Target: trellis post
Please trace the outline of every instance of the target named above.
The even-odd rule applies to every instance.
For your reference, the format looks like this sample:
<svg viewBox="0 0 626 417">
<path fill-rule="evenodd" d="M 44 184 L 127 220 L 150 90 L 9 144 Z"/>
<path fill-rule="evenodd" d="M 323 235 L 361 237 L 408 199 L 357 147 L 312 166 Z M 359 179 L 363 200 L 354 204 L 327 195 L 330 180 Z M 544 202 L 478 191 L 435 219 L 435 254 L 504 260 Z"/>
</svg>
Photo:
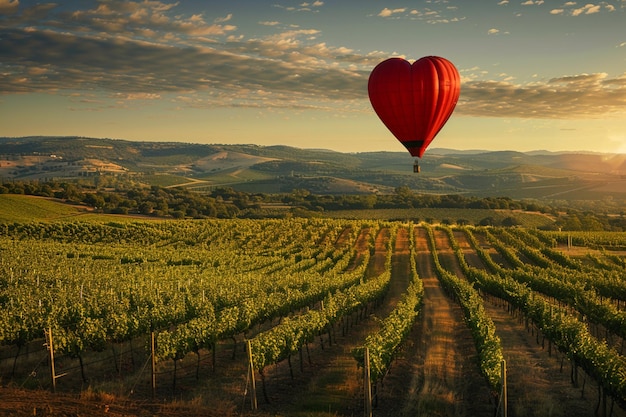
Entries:
<svg viewBox="0 0 626 417">
<path fill-rule="evenodd" d="M 250 340 L 247 340 L 247 345 L 249 364 L 249 372 L 251 387 L 251 404 L 252 410 L 257 410 L 257 404 L 256 387 L 255 376 L 252 353 L 251 344 Z"/>
<path fill-rule="evenodd" d="M 507 377 L 506 364 L 506 360 L 503 359 L 501 363 L 501 384 L 502 386 L 501 399 L 500 401 L 502 405 L 502 417 L 508 417 L 508 409 L 507 386 Z"/>
<path fill-rule="evenodd" d="M 52 328 L 50 327 L 47 332 L 47 345 L 49 353 L 50 367 L 51 376 L 52 390 L 54 392 L 56 392 L 56 378 L 55 369 L 54 352 L 53 343 Z"/>
<path fill-rule="evenodd" d="M 364 354 L 364 381 L 365 413 L 365 417 L 372 417 L 372 397 L 370 375 L 369 347 L 366 347 Z"/>
<path fill-rule="evenodd" d="M 151 333 L 151 381 L 152 393 L 152 397 L 155 398 L 156 394 L 156 365 L 155 342 L 155 333 L 153 330 Z"/>
</svg>

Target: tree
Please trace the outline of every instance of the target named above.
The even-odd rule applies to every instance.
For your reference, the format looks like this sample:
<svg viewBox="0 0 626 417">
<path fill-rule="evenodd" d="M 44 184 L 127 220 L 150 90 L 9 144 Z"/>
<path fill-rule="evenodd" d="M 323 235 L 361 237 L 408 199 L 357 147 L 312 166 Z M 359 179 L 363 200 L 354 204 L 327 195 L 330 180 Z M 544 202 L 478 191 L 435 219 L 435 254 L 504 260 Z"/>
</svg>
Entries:
<svg viewBox="0 0 626 417">
<path fill-rule="evenodd" d="M 103 208 L 105 204 L 105 200 L 103 196 L 99 194 L 93 193 L 88 193 L 84 196 L 83 201 L 84 203 L 92 207 L 101 209 Z"/>
<path fill-rule="evenodd" d="M 145 214 L 146 215 L 151 214 L 154 209 L 154 204 L 150 201 L 143 201 L 138 205 L 138 209 L 141 214 Z"/>
<path fill-rule="evenodd" d="M 492 217 L 487 217 L 480 220 L 479 225 L 482 226 L 493 226 L 495 223 L 495 219 Z"/>
<path fill-rule="evenodd" d="M 582 224 L 580 220 L 576 214 L 571 214 L 566 218 L 564 223 L 562 227 L 563 230 L 570 231 L 574 231 L 583 230 L 582 228 Z"/>
<path fill-rule="evenodd" d="M 514 217 L 506 217 L 506 218 L 502 220 L 502 226 L 509 227 L 515 226 L 519 225 L 519 221 Z"/>
</svg>

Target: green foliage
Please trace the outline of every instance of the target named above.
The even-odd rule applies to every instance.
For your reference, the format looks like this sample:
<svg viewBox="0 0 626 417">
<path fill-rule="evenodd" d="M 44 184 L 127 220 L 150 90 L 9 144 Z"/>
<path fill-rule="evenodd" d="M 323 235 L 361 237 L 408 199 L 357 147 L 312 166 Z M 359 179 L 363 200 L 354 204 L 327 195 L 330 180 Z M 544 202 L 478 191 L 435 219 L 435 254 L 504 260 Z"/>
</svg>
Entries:
<svg viewBox="0 0 626 417">
<path fill-rule="evenodd" d="M 479 357 L 480 368 L 492 389 L 497 392 L 501 387 L 500 371 L 503 358 L 502 349 L 499 337 L 495 334 L 495 326 L 491 318 L 486 315 L 482 299 L 474 287 L 466 281 L 447 271 L 440 263 L 436 249 L 433 232 L 431 226 L 425 226 L 429 239 L 429 245 L 432 255 L 436 273 L 443 287 L 459 304 L 463 310 L 466 322 L 471 331 Z M 458 245 L 452 234 L 445 228 L 449 233 L 451 244 L 454 250 L 458 251 Z"/>
<path fill-rule="evenodd" d="M 376 232 L 377 226 L 366 222 L 294 220 L 287 221 L 218 220 L 201 222 L 100 222 L 13 223 L 0 225 L 0 295 L 4 316 L 0 323 L 0 344 L 23 344 L 41 335 L 44 329 L 51 327 L 60 335 L 58 350 L 78 355 L 83 349 L 98 350 L 108 341 L 123 341 L 146 333 L 151 329 L 163 329 L 159 353 L 161 358 L 181 356 L 185 350 L 210 345 L 220 338 L 243 331 L 254 324 L 305 306 L 333 292 L 361 281 L 368 258 L 363 258 L 364 263 L 348 271 L 348 266 L 354 257 L 356 236 L 363 226 Z M 348 229 L 346 244 L 337 249 L 333 242 Z"/>
<path fill-rule="evenodd" d="M 409 285 L 395 309 L 385 318 L 381 321 L 380 330 L 367 336 L 365 344 L 352 352 L 360 368 L 364 366 L 365 358 L 364 354 L 365 348 L 369 350 L 370 381 L 376 382 L 382 379 L 386 373 L 399 348 L 409 334 L 410 330 L 420 311 L 424 290 L 422 282 L 418 275 L 415 260 L 414 232 L 410 229 L 410 260 L 411 280 Z"/>
<path fill-rule="evenodd" d="M 312 341 L 313 337 L 325 331 L 329 331 L 333 324 L 346 315 L 363 308 L 369 303 L 381 299 L 387 290 L 391 276 L 390 267 L 393 243 L 393 239 L 389 239 L 387 248 L 386 267 L 385 271 L 375 277 L 368 279 L 365 274 L 367 262 L 362 263 L 363 268 L 360 268 L 362 275 L 358 283 L 340 290 L 330 293 L 323 300 L 323 307 L 319 310 L 311 310 L 305 313 L 289 319 L 285 319 L 278 325 L 267 331 L 261 333 L 250 341 L 250 347 L 255 368 L 261 371 L 267 366 L 278 362 L 297 352 L 305 344 Z"/>
<path fill-rule="evenodd" d="M 163 220 L 144 221 L 108 218 L 104 221 L 7 221 L 0 223 L 0 344 L 22 346 L 42 336 L 45 328 L 54 331 L 56 350 L 76 357 L 89 350 L 102 351 L 111 342 L 127 341 L 157 329 L 157 357 L 161 360 L 177 360 L 194 351 L 213 348 L 218 341 L 249 330 L 254 326 L 281 317 L 281 324 L 257 335 L 251 342 L 255 366 L 260 369 L 293 355 L 315 336 L 330 329 L 342 317 L 383 296 L 390 280 L 390 261 L 397 228 L 407 225 L 371 220 L 311 219 L 298 218 L 254 220 L 245 219 Z M 625 246 L 623 233 L 591 232 L 544 232 L 519 228 L 462 228 L 487 270 L 469 267 L 450 227 L 444 226 L 467 281 L 452 274 L 441 265 L 433 243 L 432 227 L 424 225 L 430 236 L 433 259 L 441 283 L 461 305 L 479 353 L 481 370 L 492 388 L 496 389 L 502 352 L 492 321 L 486 315 L 476 288 L 502 298 L 519 308 L 566 356 L 594 377 L 608 393 L 623 402 L 626 397 L 626 364 L 622 356 L 589 333 L 585 322 L 598 323 L 610 333 L 626 338 L 626 314 L 614 304 L 626 301 L 623 258 L 607 251 Z M 423 289 L 415 268 L 414 244 L 411 232 L 411 284 L 393 312 L 381 320 L 380 331 L 369 335 L 362 343 L 370 349 L 371 379 L 380 381 L 418 314 Z M 372 278 L 367 270 L 377 234 L 383 228 L 389 231 L 385 271 Z M 578 244 L 605 249 L 585 263 L 556 250 L 553 246 L 570 236 Z M 508 269 L 496 263 L 473 236 L 478 233 L 504 257 Z M 237 198 L 238 194 L 220 190 L 222 200 Z M 361 347 L 353 353 L 359 366 L 364 362 Z M 368 244 L 356 250 L 359 236 Z M 305 200 L 311 196 L 299 191 L 297 197 Z M 324 308 L 314 309 L 322 300 Z"/>
<path fill-rule="evenodd" d="M 624 315 L 605 303 L 599 302 L 594 292 L 584 290 L 586 286 L 595 287 L 596 291 L 602 288 L 604 280 L 584 274 L 572 278 L 579 283 L 566 280 L 575 270 L 563 266 L 546 258 L 541 262 L 547 262 L 547 270 L 529 265 L 523 265 L 511 270 L 504 268 L 493 261 L 490 255 L 479 246 L 470 229 L 464 229 L 474 248 L 493 273 L 471 267 L 466 263 L 462 252 L 457 250 L 457 256 L 466 276 L 484 291 L 507 301 L 521 312 L 576 365 L 580 366 L 600 384 L 606 393 L 622 402 L 626 399 L 626 362 L 622 356 L 603 341 L 597 339 L 590 334 L 586 324 L 570 312 L 570 308 L 576 308 L 591 321 L 598 321 L 617 334 L 624 334 Z M 551 302 L 547 295 L 558 302 Z"/>
<path fill-rule="evenodd" d="M 0 194 L 0 222 L 26 222 L 34 220 L 54 220 L 65 219 L 79 215 L 84 212 L 73 206 L 62 204 L 42 198 L 36 198 L 15 194 Z"/>
</svg>

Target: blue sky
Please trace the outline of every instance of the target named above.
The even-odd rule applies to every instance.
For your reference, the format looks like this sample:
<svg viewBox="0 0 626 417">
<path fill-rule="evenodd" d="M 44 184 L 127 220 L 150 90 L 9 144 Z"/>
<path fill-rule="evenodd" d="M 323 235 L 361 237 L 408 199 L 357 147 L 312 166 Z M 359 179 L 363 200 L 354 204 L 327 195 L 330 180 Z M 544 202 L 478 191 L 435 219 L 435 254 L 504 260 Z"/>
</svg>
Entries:
<svg viewBox="0 0 626 417">
<path fill-rule="evenodd" d="M 71 135 L 153 141 L 178 141 L 200 143 L 250 143 L 262 145 L 284 144 L 301 148 L 324 148 L 347 152 L 405 150 L 378 120 L 367 99 L 367 79 L 375 64 L 389 57 L 400 56 L 412 61 L 428 55 L 438 55 L 453 61 L 461 75 L 461 94 L 456 111 L 430 146 L 460 149 L 626 152 L 626 0 L 592 2 L 525 0 L 467 1 L 417 0 L 303 1 L 280 0 L 178 1 L 67 0 L 55 2 L 16 0 L 0 0 L 0 136 Z"/>
</svg>

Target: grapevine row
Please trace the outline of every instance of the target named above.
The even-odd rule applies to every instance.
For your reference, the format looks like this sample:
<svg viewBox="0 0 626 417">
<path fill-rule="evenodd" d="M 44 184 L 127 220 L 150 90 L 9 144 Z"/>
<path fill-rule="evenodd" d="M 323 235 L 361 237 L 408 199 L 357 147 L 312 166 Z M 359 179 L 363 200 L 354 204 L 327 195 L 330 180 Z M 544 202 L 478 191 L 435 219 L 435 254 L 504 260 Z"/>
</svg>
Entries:
<svg viewBox="0 0 626 417">
<path fill-rule="evenodd" d="M 519 230 L 513 230 L 509 231 L 496 229 L 494 233 L 505 242 L 507 246 L 500 244 L 496 249 L 504 255 L 505 251 L 511 252 L 516 249 L 525 254 L 538 266 L 533 268 L 529 265 L 513 265 L 517 267 L 522 267 L 536 271 L 542 268 L 560 280 L 565 280 L 588 289 L 593 289 L 599 296 L 625 301 L 626 297 L 626 284 L 622 278 L 623 271 L 619 271 L 617 268 L 605 269 L 590 268 L 583 265 L 580 261 L 574 260 L 550 247 L 546 247 L 542 241 L 527 232 Z M 495 244 L 496 238 L 487 232 L 491 242 Z"/>
<path fill-rule="evenodd" d="M 353 353 L 359 367 L 364 367 L 364 355 L 365 349 L 369 349 L 369 358 L 370 380 L 375 383 L 383 378 L 399 348 L 406 338 L 420 311 L 424 291 L 423 284 L 418 275 L 415 258 L 414 234 L 411 229 L 410 238 L 410 284 L 395 308 L 381 323 L 381 327 L 378 331 L 367 336 L 364 345 L 355 349 Z"/>
<path fill-rule="evenodd" d="M 213 348 L 217 341 L 244 331 L 255 324 L 278 317 L 285 317 L 292 311 L 305 307 L 323 298 L 326 293 L 340 292 L 345 288 L 349 288 L 361 282 L 366 271 L 369 258 L 369 251 L 367 251 L 360 265 L 352 271 L 336 275 L 337 279 L 333 281 L 326 281 L 324 286 L 309 285 L 309 292 L 304 293 L 296 291 L 279 292 L 265 296 L 248 297 L 237 305 L 225 309 L 216 314 L 200 315 L 185 323 L 181 323 L 174 329 L 160 331 L 157 337 L 157 357 L 161 359 L 180 359 L 190 352 L 205 348 Z M 322 302 L 325 305 L 330 301 L 326 300 Z"/>
<path fill-rule="evenodd" d="M 530 288 L 560 301 L 572 307 L 588 318 L 591 322 L 603 325 L 610 332 L 624 338 L 626 337 L 626 311 L 620 311 L 613 304 L 602 302 L 594 287 L 594 282 L 591 277 L 584 277 L 571 270 L 561 271 L 559 267 L 553 265 L 547 260 L 546 267 L 535 267 L 522 264 L 507 272 L 515 280 L 528 284 Z M 489 241 L 496 247 L 498 251 L 509 259 L 513 256 L 506 245 L 502 245 L 492 237 Z M 524 245 L 520 242 L 515 242 L 519 245 Z"/>
<path fill-rule="evenodd" d="M 479 355 L 480 369 L 492 389 L 499 392 L 501 381 L 501 364 L 503 359 L 501 343 L 499 338 L 495 333 L 495 326 L 493 322 L 485 312 L 482 299 L 472 285 L 449 272 L 441 264 L 437 253 L 433 230 L 430 226 L 424 225 L 428 235 L 430 248 L 437 275 L 444 289 L 452 295 L 462 308 L 464 313 L 466 322 L 470 329 Z"/>
<path fill-rule="evenodd" d="M 109 342 L 124 341 L 148 333 L 151 329 L 198 321 L 215 316 L 218 324 L 214 326 L 218 335 L 239 330 L 255 320 L 263 320 L 320 299 L 327 291 L 351 285 L 359 279 L 365 268 L 364 264 L 351 271 L 346 270 L 355 257 L 354 246 L 356 234 L 363 227 L 377 228 L 362 222 L 322 222 L 295 220 L 288 224 L 272 221 L 241 221 L 163 222 L 116 224 L 79 223 L 4 225 L 1 232 L 8 236 L 0 237 L 0 304 L 5 312 L 0 324 L 0 344 L 22 345 L 43 335 L 43 329 L 53 327 L 57 336 L 57 350 L 77 355 L 85 349 L 101 350 Z M 106 237 L 105 230 L 120 238 L 121 242 L 80 243 L 89 233 Z M 352 228 L 346 247 L 335 249 L 333 245 L 340 231 Z M 302 269 L 301 263 L 314 250 L 322 267 Z M 265 300 L 252 316 L 250 304 L 253 299 Z M 124 243 L 136 234 L 147 246 Z M 236 285 L 226 283 L 235 279 Z"/>
<path fill-rule="evenodd" d="M 390 268 L 393 243 L 393 239 L 388 240 L 384 272 L 375 277 L 341 291 L 329 294 L 324 300 L 322 310 L 311 310 L 301 315 L 291 318 L 286 318 L 278 325 L 267 331 L 261 333 L 249 341 L 254 367 L 261 372 L 266 366 L 274 364 L 287 358 L 301 349 L 304 344 L 310 342 L 314 336 L 329 328 L 342 317 L 353 312 L 369 303 L 382 298 L 388 288 L 391 275 Z"/>
<path fill-rule="evenodd" d="M 518 309 L 535 324 L 540 331 L 550 340 L 575 364 L 581 367 L 600 384 L 605 393 L 622 403 L 626 402 L 626 362 L 624 358 L 604 343 L 597 340 L 590 334 L 585 324 L 578 320 L 576 316 L 568 314 L 568 310 L 548 302 L 542 297 L 536 295 L 526 284 L 516 281 L 508 271 L 501 269 L 499 274 L 491 274 L 468 265 L 461 251 L 456 251 L 458 259 L 467 278 L 476 283 L 483 291 L 505 300 Z M 477 244 L 468 228 L 464 230 L 472 243 Z M 473 246 L 479 252 L 483 250 L 477 246 Z M 484 256 L 490 256 L 483 252 Z"/>
</svg>

